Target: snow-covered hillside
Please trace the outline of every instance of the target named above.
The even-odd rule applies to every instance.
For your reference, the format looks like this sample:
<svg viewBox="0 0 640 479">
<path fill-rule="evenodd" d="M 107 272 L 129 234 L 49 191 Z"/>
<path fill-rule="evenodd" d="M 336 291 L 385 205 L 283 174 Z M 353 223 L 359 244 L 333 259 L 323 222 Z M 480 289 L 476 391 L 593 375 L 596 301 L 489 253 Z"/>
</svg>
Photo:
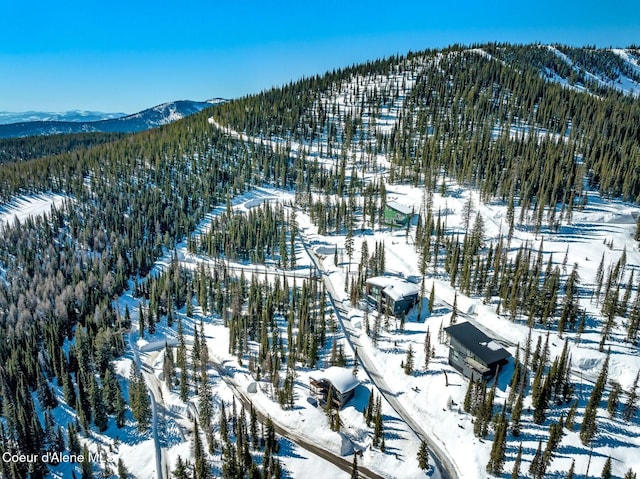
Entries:
<svg viewBox="0 0 640 479">
<path fill-rule="evenodd" d="M 470 69 L 485 61 L 508 65 L 507 61 L 480 48 L 405 57 L 384 71 L 355 70 L 313 93 L 299 118 L 290 131 L 280 127 L 276 106 L 270 122 L 246 122 L 247 132 L 213 116 L 203 123 L 215 139 L 207 150 L 206 131 L 200 132 L 195 152 L 189 153 L 182 135 L 169 177 L 197 158 L 213 158 L 217 149 L 241 143 L 246 149 L 233 150 L 232 162 L 255 152 L 264 162 L 245 176 L 247 183 L 188 226 L 175 244 L 158 221 L 144 232 L 153 238 L 156 263 L 142 274 L 124 278 L 125 289 L 107 298 L 118 326 L 126 324 L 113 370 L 124 397 L 132 398 L 120 428 L 111 414 L 104 432 L 89 424 L 79 443 L 102 456 L 93 469 L 114 472 L 120 462 L 134 477 L 167 479 L 188 460 L 187 470 L 197 476 L 196 455 L 204 458 L 212 475 L 230 477 L 229 466 L 239 460 L 259 471 L 268 470 L 276 459 L 284 478 L 340 478 L 352 475 L 357 465 L 361 478 L 565 477 L 570 468 L 577 477 L 598 477 L 610 462 L 612 478 L 640 471 L 640 419 L 633 403 L 640 366 L 638 332 L 632 326 L 640 309 L 640 248 L 635 236 L 640 210 L 638 204 L 600 195 L 590 184 L 584 167 L 587 141 L 576 141 L 572 118 L 557 118 L 540 97 L 514 111 L 502 111 L 514 94 L 492 78 L 484 89 L 469 90 L 468 98 L 480 98 L 492 113 L 484 124 L 465 101 L 443 103 L 425 79 L 445 75 L 441 88 L 463 88 L 454 78 L 458 60 Z M 445 327 L 469 321 L 512 355 L 496 376 L 476 387 L 449 362 L 450 346 Z M 568 165 L 546 198 L 540 193 L 526 206 L 522 184 L 534 171 L 519 172 L 518 142 L 534 145 L 526 154 L 560 150 Z M 420 291 L 418 303 L 404 315 L 394 316 L 366 296 L 365 279 L 383 275 L 406 279 Z M 632 50 L 611 50 L 627 66 L 616 79 L 585 70 L 560 47 L 543 47 L 568 70 L 588 76 L 595 84 L 638 96 L 638 58 Z M 313 392 L 312 379 L 336 364 L 350 369 L 359 382 L 352 397 L 340 410 L 325 406 Z M 486 151 L 500 141 L 504 149 L 491 182 L 517 181 L 499 194 L 473 183 L 476 172 L 458 174 L 474 159 L 462 146 L 467 139 Z M 0 228 L 63 203 L 65 196 L 20 197 L 0 210 Z M 64 239 L 73 248 L 83 249 L 76 262 L 92 263 L 104 254 L 106 233 L 100 224 L 94 238 Z M 50 381 L 59 403 L 50 413 L 61 425 L 81 421 L 59 382 Z M 139 429 L 133 390 L 137 373 L 151 402 L 148 425 Z M 587 87 L 550 70 L 547 77 L 572 89 L 553 88 L 564 93 Z M 596 397 L 593 435 L 585 440 L 582 430 L 592 397 Z M 51 465 L 52 476 L 61 479 L 80 472 L 78 464 Z M 141 185 L 137 177 L 133 191 L 165 200 L 158 185 Z M 410 219 L 405 225 L 386 219 L 387 205 L 399 207 Z M 144 153 L 134 161 L 158 179 L 160 171 Z M 100 281 L 90 276 L 91 293 L 109 290 L 113 274 Z M 153 109 L 162 119 L 181 116 L 172 103 Z M 576 175 L 562 202 L 555 196 L 570 175 Z M 278 448 L 264 447 L 271 428 L 278 430 Z M 183 197 L 172 205 L 186 210 L 200 198 Z M 122 251 L 114 270 L 133 258 L 134 248 Z M 451 169 L 434 165 L 437 155 L 449 156 Z M 256 171 L 281 168 L 268 183 Z M 255 415 L 262 425 L 247 433 L 247 418 Z M 63 354 L 77 346 L 65 335 Z M 487 470 L 499 453 L 499 472 Z M 117 203 L 126 223 L 131 211 Z M 248 246 L 242 242 L 252 235 L 260 238 Z M 38 408 L 40 422 L 46 423 L 45 410 Z M 102 243 L 101 249 L 89 250 L 88 243 Z M 600 394 L 596 384 L 607 374 Z M 120 247 L 115 237 L 109 247 Z"/>
<path fill-rule="evenodd" d="M 600 71 L 590 71 L 589 67 L 573 61 L 570 57 L 553 46 L 547 47 L 570 67 L 573 71 L 605 87 L 609 87 L 634 96 L 640 95 L 640 70 L 637 59 L 630 50 L 618 49 L 612 49 L 611 52 L 620 57 L 623 61 L 622 68 L 613 70 L 610 74 Z M 563 78 L 558 80 L 569 85 L 569 78 Z"/>
</svg>

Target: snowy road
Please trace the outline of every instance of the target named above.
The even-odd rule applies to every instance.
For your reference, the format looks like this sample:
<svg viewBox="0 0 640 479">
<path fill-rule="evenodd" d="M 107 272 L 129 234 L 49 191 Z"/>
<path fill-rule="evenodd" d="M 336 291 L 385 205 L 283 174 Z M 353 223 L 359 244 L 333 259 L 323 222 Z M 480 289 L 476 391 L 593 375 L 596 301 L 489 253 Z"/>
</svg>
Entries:
<svg viewBox="0 0 640 479">
<path fill-rule="evenodd" d="M 446 444 L 432 432 L 428 432 L 420 426 L 397 398 L 369 356 L 359 340 L 359 336 L 349 319 L 345 315 L 346 309 L 342 306 L 342 302 L 336 299 L 338 296 L 335 291 L 334 286 L 325 271 L 321 262 L 310 249 L 305 238 L 301 236 L 301 241 L 307 253 L 314 263 L 318 271 L 321 271 L 327 294 L 347 340 L 353 349 L 358 348 L 358 357 L 364 371 L 388 403 L 419 438 L 427 443 L 440 474 L 443 479 L 458 479 L 460 476 L 452 455 L 446 448 Z"/>
<path fill-rule="evenodd" d="M 136 365 L 143 375 L 147 389 L 151 399 L 152 415 L 152 433 L 154 444 L 156 465 L 157 479 L 164 479 L 163 471 L 166 467 L 166 460 L 164 452 L 160 444 L 158 430 L 158 417 L 157 404 L 155 394 L 156 389 L 159 393 L 159 387 L 157 383 L 157 379 L 153 374 L 146 371 L 150 367 L 146 362 L 143 366 L 140 359 L 140 354 L 137 345 L 131 339 L 131 331 L 127 336 L 130 348 L 133 353 Z"/>
<path fill-rule="evenodd" d="M 352 473 L 352 461 L 325 449 L 303 437 L 282 426 L 277 422 L 277 418 L 272 417 L 271 420 L 274 426 L 276 433 L 286 438 L 315 455 L 327 461 L 348 473 Z M 266 424 L 268 415 L 252 402 L 248 396 L 238 387 L 219 362 L 213 359 L 212 363 L 225 383 L 229 386 L 235 396 L 244 406 L 246 410 L 250 410 L 252 404 L 260 422 Z M 378 474 L 363 466 L 358 466 L 358 477 L 365 479 L 385 479 L 385 476 Z"/>
</svg>

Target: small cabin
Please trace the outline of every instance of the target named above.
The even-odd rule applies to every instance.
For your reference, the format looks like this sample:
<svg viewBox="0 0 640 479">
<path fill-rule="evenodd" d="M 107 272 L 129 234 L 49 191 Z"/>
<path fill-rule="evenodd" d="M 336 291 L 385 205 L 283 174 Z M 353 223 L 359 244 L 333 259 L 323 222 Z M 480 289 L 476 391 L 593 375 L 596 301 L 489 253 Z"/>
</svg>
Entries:
<svg viewBox="0 0 640 479">
<path fill-rule="evenodd" d="M 309 375 L 311 395 L 316 398 L 321 405 L 326 405 L 331 389 L 331 394 L 333 406 L 337 409 L 342 408 L 354 395 L 356 387 L 361 384 L 351 369 L 333 366 L 322 371 L 313 372 Z"/>
<path fill-rule="evenodd" d="M 385 203 L 384 214 L 384 223 L 393 227 L 406 227 L 411 221 L 413 217 L 413 209 L 396 201 L 392 200 Z"/>
<path fill-rule="evenodd" d="M 403 278 L 392 276 L 378 276 L 367 279 L 365 284 L 367 300 L 375 310 L 396 316 L 400 316 L 407 313 L 418 301 L 419 289 L 417 285 L 408 281 Z"/>
<path fill-rule="evenodd" d="M 501 345 L 481 331 L 469 322 L 463 322 L 444 328 L 449 337 L 449 364 L 468 378 L 482 378 L 488 381 L 498 373 L 500 367 L 506 364 L 511 355 Z"/>
</svg>

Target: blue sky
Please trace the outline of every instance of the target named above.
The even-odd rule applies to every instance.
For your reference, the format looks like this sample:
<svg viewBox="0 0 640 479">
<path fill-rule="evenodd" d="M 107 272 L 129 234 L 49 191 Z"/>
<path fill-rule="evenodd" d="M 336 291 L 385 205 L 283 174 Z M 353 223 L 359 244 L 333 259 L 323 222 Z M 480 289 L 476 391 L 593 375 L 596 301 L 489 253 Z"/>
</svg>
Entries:
<svg viewBox="0 0 640 479">
<path fill-rule="evenodd" d="M 620 46 L 640 43 L 640 17 L 637 0 L 596 1 L 480 2 L 444 2 L 399 0 L 356 2 L 345 0 L 261 2 L 217 1 L 125 1 L 67 0 L 62 2 L 25 0 L 4 3 L 0 12 L 0 111 L 56 111 L 80 109 L 131 113 L 167 101 L 182 99 L 202 100 L 214 97 L 233 98 L 285 83 L 300 77 L 412 50 L 491 41 L 562 43 L 575 45 Z"/>
</svg>

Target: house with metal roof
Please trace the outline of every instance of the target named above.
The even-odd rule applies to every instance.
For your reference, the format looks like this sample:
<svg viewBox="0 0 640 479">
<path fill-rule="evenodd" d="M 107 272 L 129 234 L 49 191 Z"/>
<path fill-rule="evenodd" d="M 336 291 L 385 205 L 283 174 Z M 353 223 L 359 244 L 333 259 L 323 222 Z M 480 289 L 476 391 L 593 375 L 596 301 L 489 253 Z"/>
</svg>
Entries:
<svg viewBox="0 0 640 479">
<path fill-rule="evenodd" d="M 400 316 L 407 313 L 418 301 L 419 289 L 417 285 L 397 276 L 378 276 L 367 279 L 365 283 L 367 300 L 375 310 L 388 313 L 395 316 Z"/>
<path fill-rule="evenodd" d="M 469 322 L 463 322 L 444 328 L 449 337 L 449 364 L 467 377 L 482 378 L 488 381 L 497 374 L 500 367 L 506 364 L 511 356 L 496 340 L 488 336 Z"/>
<path fill-rule="evenodd" d="M 316 398 L 320 404 L 325 405 L 331 393 L 333 407 L 338 409 L 342 407 L 354 396 L 355 390 L 360 383 L 351 369 L 333 366 L 321 371 L 314 372 L 309 375 L 310 387 L 311 394 Z"/>
<path fill-rule="evenodd" d="M 414 212 L 412 208 L 402 204 L 394 200 L 390 200 L 385 203 L 384 214 L 384 223 L 390 226 L 403 227 L 407 225 L 412 220 Z"/>
</svg>

